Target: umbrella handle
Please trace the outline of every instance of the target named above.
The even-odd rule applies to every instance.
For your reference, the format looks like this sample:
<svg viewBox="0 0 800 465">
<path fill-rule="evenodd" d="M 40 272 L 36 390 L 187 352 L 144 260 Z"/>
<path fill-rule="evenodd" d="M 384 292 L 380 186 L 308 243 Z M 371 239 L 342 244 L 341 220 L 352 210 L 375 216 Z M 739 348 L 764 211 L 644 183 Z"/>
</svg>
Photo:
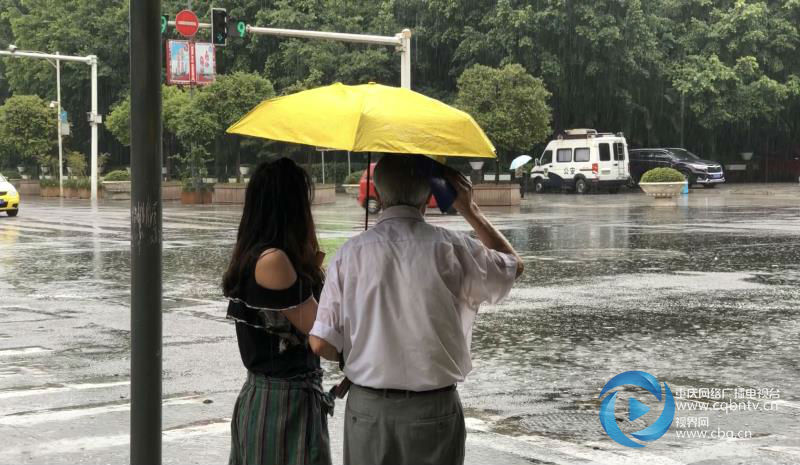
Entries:
<svg viewBox="0 0 800 465">
<path fill-rule="evenodd" d="M 371 152 L 367 152 L 368 154 L 367 174 L 366 181 L 365 207 L 365 223 L 364 228 L 365 232 L 368 228 L 369 208 L 370 185 L 371 177 L 370 179 L 371 157 Z"/>
</svg>

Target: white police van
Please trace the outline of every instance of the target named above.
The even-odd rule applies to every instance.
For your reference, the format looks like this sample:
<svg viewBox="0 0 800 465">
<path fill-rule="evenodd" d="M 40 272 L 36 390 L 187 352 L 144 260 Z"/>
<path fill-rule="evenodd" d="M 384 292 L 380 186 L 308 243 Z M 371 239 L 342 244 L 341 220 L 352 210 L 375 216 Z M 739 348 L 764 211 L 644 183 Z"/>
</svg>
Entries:
<svg viewBox="0 0 800 465">
<path fill-rule="evenodd" d="M 622 185 L 628 183 L 630 176 L 628 162 L 627 142 L 622 134 L 600 133 L 593 129 L 571 129 L 549 142 L 530 174 L 530 181 L 535 192 L 540 193 L 548 189 L 573 189 L 580 194 L 585 194 L 599 187 L 607 188 L 609 192 L 616 193 Z"/>
</svg>

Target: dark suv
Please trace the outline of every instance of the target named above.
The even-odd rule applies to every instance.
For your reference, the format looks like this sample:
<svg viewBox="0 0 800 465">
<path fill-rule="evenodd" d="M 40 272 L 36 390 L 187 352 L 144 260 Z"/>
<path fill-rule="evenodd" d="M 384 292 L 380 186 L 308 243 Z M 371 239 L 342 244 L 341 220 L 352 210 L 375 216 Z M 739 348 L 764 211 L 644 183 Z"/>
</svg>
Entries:
<svg viewBox="0 0 800 465">
<path fill-rule="evenodd" d="M 643 149 L 629 149 L 629 168 L 632 181 L 637 184 L 644 173 L 651 169 L 661 167 L 669 167 L 680 171 L 686 178 L 690 186 L 694 184 L 701 184 L 705 187 L 713 187 L 717 184 L 725 182 L 725 175 L 721 164 L 716 162 L 703 159 L 685 149 L 679 148 L 643 148 Z"/>
</svg>

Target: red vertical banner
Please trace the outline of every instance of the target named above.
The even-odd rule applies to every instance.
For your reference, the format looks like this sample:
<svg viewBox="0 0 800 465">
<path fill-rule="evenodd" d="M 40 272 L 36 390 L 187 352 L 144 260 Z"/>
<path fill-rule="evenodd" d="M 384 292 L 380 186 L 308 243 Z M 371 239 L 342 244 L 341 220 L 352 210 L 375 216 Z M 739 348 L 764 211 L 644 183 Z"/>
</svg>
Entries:
<svg viewBox="0 0 800 465">
<path fill-rule="evenodd" d="M 189 43 L 190 78 L 192 84 L 196 84 L 196 64 L 195 45 L 194 41 Z"/>
<path fill-rule="evenodd" d="M 196 84 L 201 85 L 205 85 L 214 82 L 216 71 L 215 48 L 213 44 L 209 43 L 194 43 L 195 69 L 195 73 L 193 74 Z"/>
</svg>

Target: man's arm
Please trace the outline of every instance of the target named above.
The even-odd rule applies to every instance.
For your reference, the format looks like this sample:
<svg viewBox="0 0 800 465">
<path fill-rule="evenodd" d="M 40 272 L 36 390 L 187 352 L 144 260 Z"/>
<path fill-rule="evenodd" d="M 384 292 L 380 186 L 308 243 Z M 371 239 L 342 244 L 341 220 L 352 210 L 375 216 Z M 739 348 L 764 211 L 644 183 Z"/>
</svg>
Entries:
<svg viewBox="0 0 800 465">
<path fill-rule="evenodd" d="M 335 257 L 329 264 L 325 283 L 320 298 L 315 320 L 309 334 L 309 346 L 316 355 L 332 361 L 339 361 L 338 353 L 342 348 L 344 343 L 341 325 L 341 311 L 342 295 L 339 279 L 338 262 Z"/>
<path fill-rule="evenodd" d="M 451 185 L 455 188 L 457 195 L 453 205 L 470 225 L 483 245 L 490 249 L 514 256 L 517 264 L 516 277 L 520 276 L 524 269 L 524 264 L 521 258 L 508 241 L 490 222 L 483 214 L 473 199 L 473 192 L 471 183 L 464 175 L 450 168 L 446 168 L 445 176 Z"/>
</svg>

